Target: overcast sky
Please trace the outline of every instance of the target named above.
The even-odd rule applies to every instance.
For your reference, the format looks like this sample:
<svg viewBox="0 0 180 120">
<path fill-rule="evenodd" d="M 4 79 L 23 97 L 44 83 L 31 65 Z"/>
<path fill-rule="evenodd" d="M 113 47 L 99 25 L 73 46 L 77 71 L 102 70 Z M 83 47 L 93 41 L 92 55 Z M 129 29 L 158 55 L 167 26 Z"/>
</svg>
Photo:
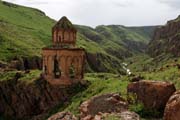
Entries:
<svg viewBox="0 0 180 120">
<path fill-rule="evenodd" d="M 86 25 L 96 27 L 94 26 L 101 25 L 115 24 L 122 25 L 131 26 L 160 25 L 165 24 L 167 21 L 176 18 L 179 14 L 180 16 L 180 0 L 3 0 L 31 7 L 37 8 L 45 12 L 46 14 L 47 15 L 56 20 L 59 20 L 62 16 L 66 16 L 75 24 Z"/>
</svg>

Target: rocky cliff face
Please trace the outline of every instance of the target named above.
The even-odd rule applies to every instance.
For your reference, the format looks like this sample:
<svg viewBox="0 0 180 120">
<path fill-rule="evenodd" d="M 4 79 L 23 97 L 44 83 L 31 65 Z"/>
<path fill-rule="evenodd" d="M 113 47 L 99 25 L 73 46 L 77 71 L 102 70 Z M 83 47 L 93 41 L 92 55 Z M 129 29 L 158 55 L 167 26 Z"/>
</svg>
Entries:
<svg viewBox="0 0 180 120">
<path fill-rule="evenodd" d="M 35 57 L 30 57 L 16 58 L 12 59 L 9 63 L 7 67 L 11 69 L 23 70 L 36 69 L 42 69 L 42 58 L 41 57 L 33 56 Z"/>
<path fill-rule="evenodd" d="M 126 72 L 122 69 L 122 66 L 120 60 L 111 56 L 107 54 L 97 53 L 88 53 L 87 51 L 86 56 L 86 62 L 85 71 L 88 72 L 93 72 L 91 71 L 98 72 L 107 72 L 122 73 Z M 42 59 L 41 57 L 33 56 L 35 57 L 30 57 L 16 58 L 12 59 L 9 63 L 4 63 L 0 61 L 0 69 L 7 71 L 10 70 L 28 70 L 37 69 L 41 70 L 42 68 Z"/>
<path fill-rule="evenodd" d="M 106 55 L 99 53 L 87 53 L 87 58 L 86 56 L 87 62 L 88 64 L 93 71 L 100 72 L 107 72 L 105 73 L 112 72 L 117 73 L 117 72 L 121 74 L 122 74 L 126 72 L 122 69 L 122 66 L 120 62 L 117 58 L 114 58 L 108 55 Z M 108 67 L 109 66 L 111 67 Z"/>
<path fill-rule="evenodd" d="M 69 101 L 73 95 L 74 95 L 84 88 L 85 88 L 86 85 L 79 84 L 67 87 L 59 86 L 53 86 L 49 84 L 44 80 L 43 79 L 39 79 L 33 82 L 28 84 L 23 82 L 19 82 L 18 83 L 16 79 L 12 80 L 6 81 L 0 83 L 0 107 L 0 116 L 4 116 L 4 118 L 9 119 L 13 119 L 24 120 L 33 119 L 37 120 L 37 116 L 41 114 L 47 113 L 52 108 L 58 105 L 63 105 Z M 43 118 L 48 116 L 44 115 L 42 117 L 38 117 L 38 119 L 45 119 Z"/>
<path fill-rule="evenodd" d="M 164 53 L 169 53 L 175 56 L 176 57 L 180 56 L 180 50 L 179 52 L 180 44 L 180 16 L 174 20 L 168 21 L 166 25 L 164 26 L 162 26 L 156 29 L 154 33 L 153 40 L 149 43 L 149 47 L 148 52 L 150 55 L 154 57 L 160 55 Z"/>
</svg>

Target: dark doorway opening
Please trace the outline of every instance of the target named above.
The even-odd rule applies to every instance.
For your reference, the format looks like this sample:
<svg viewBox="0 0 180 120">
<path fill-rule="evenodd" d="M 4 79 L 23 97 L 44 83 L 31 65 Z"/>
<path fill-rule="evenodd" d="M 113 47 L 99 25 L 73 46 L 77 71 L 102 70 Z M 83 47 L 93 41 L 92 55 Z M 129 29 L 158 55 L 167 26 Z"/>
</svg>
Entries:
<svg viewBox="0 0 180 120">
<path fill-rule="evenodd" d="M 54 72 L 53 70 L 54 74 L 55 79 L 56 78 L 60 78 L 61 76 L 61 69 L 59 68 L 59 64 L 60 64 L 58 60 L 57 61 L 57 56 L 55 56 L 54 61 Z"/>
</svg>

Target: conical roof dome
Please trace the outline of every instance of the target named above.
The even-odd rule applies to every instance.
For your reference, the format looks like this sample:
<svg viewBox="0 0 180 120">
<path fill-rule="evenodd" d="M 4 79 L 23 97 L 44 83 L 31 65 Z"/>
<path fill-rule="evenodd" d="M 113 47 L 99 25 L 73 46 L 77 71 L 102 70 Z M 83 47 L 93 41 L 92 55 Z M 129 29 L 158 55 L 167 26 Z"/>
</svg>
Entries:
<svg viewBox="0 0 180 120">
<path fill-rule="evenodd" d="M 68 18 L 64 16 L 65 17 L 63 17 L 57 22 L 53 28 L 56 29 L 54 28 L 58 29 L 56 28 L 60 29 L 64 29 L 67 30 L 68 29 L 77 31 L 76 30 L 76 29 L 73 25 L 68 19 Z"/>
</svg>

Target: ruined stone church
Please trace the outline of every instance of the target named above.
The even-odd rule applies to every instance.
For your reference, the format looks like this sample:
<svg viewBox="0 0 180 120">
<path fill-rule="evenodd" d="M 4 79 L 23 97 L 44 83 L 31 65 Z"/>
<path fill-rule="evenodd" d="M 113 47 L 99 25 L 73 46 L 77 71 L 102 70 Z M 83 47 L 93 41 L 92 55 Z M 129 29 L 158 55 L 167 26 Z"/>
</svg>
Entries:
<svg viewBox="0 0 180 120">
<path fill-rule="evenodd" d="M 63 85 L 70 85 L 78 82 L 82 80 L 84 76 L 85 53 L 85 50 L 82 48 L 77 48 L 76 45 L 76 37 L 77 31 L 75 27 L 73 25 L 66 17 L 62 17 L 55 25 L 52 29 L 52 43 L 53 43 L 50 47 L 46 47 L 42 49 L 43 61 L 43 75 L 46 80 L 50 83 L 52 84 Z"/>
</svg>

